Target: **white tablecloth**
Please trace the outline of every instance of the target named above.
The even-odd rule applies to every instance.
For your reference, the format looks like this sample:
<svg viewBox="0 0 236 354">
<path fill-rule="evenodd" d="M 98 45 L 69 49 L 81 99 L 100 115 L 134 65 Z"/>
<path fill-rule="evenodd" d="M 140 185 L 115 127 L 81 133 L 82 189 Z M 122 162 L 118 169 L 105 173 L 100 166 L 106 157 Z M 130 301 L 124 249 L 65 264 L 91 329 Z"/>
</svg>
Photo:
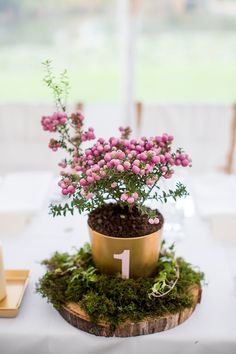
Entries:
<svg viewBox="0 0 236 354">
<path fill-rule="evenodd" d="M 200 220 L 196 215 L 185 220 L 185 238 L 177 243 L 177 252 L 190 262 L 199 266 L 205 273 L 208 286 L 203 289 L 202 301 L 188 321 L 173 329 L 165 332 L 130 338 L 109 338 L 97 337 L 78 330 L 70 325 L 43 299 L 35 291 L 35 284 L 44 271 L 39 262 L 43 259 L 50 256 L 55 250 L 62 251 L 72 251 L 73 246 L 80 247 L 88 240 L 88 236 L 85 217 L 79 216 L 52 219 L 45 211 L 36 216 L 24 232 L 10 236 L 4 235 L 0 237 L 3 243 L 6 268 L 24 268 L 33 270 L 30 280 L 19 314 L 17 318 L 9 319 L 0 318 L 0 354 L 63 354 L 116 353 L 183 354 L 231 354 L 236 353 L 236 301 L 234 280 L 236 274 L 235 259 L 229 259 L 227 251 L 223 244 L 212 237 L 207 223 Z M 231 253 L 235 255 L 235 244 L 230 247 Z"/>
</svg>

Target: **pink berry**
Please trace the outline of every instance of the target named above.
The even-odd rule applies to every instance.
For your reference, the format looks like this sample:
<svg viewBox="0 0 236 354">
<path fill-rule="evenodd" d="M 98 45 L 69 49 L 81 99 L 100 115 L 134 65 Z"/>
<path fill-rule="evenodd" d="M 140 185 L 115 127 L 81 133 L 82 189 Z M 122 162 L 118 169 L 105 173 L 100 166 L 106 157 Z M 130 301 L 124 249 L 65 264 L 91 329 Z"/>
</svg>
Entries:
<svg viewBox="0 0 236 354">
<path fill-rule="evenodd" d="M 164 175 L 165 180 L 166 179 L 170 179 L 172 176 L 172 174 L 170 173 L 168 173 Z"/>
<path fill-rule="evenodd" d="M 118 166 L 120 163 L 121 162 L 117 159 L 113 159 L 112 161 L 111 159 L 111 163 L 114 165 L 112 166 Z"/>
<path fill-rule="evenodd" d="M 137 156 L 138 155 L 137 151 L 133 150 L 131 150 L 131 159 L 133 156 Z M 128 157 L 129 157 L 129 156 L 128 155 Z"/>
<path fill-rule="evenodd" d="M 86 172 L 86 174 L 87 176 L 91 174 L 92 170 L 89 168 Z"/>
<path fill-rule="evenodd" d="M 110 142 L 112 146 L 114 146 L 118 145 L 119 141 L 118 139 L 113 137 L 113 139 L 112 137 Z"/>
<path fill-rule="evenodd" d="M 123 164 L 124 167 L 127 171 L 129 169 L 131 165 L 129 161 L 125 161 Z"/>
<path fill-rule="evenodd" d="M 129 204 L 133 204 L 135 200 L 133 197 L 128 197 L 127 201 Z"/>
<path fill-rule="evenodd" d="M 118 165 L 117 167 L 117 171 L 120 172 L 124 172 L 124 167 L 122 165 Z"/>
<path fill-rule="evenodd" d="M 180 159 L 176 159 L 175 164 L 177 166 L 181 165 L 181 160 Z"/>
<path fill-rule="evenodd" d="M 136 148 L 137 151 L 142 152 L 144 151 L 144 149 L 141 145 L 137 145 Z"/>
<path fill-rule="evenodd" d="M 166 153 L 165 156 L 166 161 L 169 161 L 171 157 L 170 153 Z"/>
<path fill-rule="evenodd" d="M 160 155 L 160 161 L 161 163 L 165 163 L 165 156 L 164 155 Z"/>
<path fill-rule="evenodd" d="M 128 195 L 125 193 L 124 192 L 121 196 L 121 200 L 126 201 L 128 199 Z"/>
<path fill-rule="evenodd" d="M 89 199 L 93 198 L 94 194 L 92 193 L 88 193 L 86 196 L 87 199 Z"/>
<path fill-rule="evenodd" d="M 167 170 L 168 170 L 166 166 L 162 166 L 164 167 L 161 167 L 161 171 L 163 172 L 167 172 Z"/>
<path fill-rule="evenodd" d="M 86 195 L 85 189 L 84 191 L 82 188 L 81 193 L 80 191 L 81 196 L 85 197 Z"/>
<path fill-rule="evenodd" d="M 134 159 L 133 165 L 139 166 L 140 164 L 140 162 L 137 158 L 135 161 Z"/>
<path fill-rule="evenodd" d="M 88 140 L 92 140 L 95 139 L 95 136 L 93 132 L 88 132 Z"/>
<path fill-rule="evenodd" d="M 79 183 L 80 183 L 81 186 L 86 186 L 87 185 L 87 181 L 83 178 L 82 178 Z"/>
<path fill-rule="evenodd" d="M 135 164 L 132 168 L 132 170 L 135 174 L 139 174 L 140 170 L 141 169 L 137 166 Z"/>
<path fill-rule="evenodd" d="M 97 148 L 98 151 L 101 152 L 103 151 L 103 146 L 101 145 L 100 144 Z"/>
<path fill-rule="evenodd" d="M 153 156 L 152 158 L 152 162 L 155 163 L 160 163 L 160 157 L 158 156 Z"/>
<path fill-rule="evenodd" d="M 137 199 L 138 197 L 138 193 L 136 192 L 135 191 L 132 195 L 134 199 Z"/>
<path fill-rule="evenodd" d="M 123 159 L 125 156 L 124 152 L 122 151 L 117 151 L 117 158 L 119 159 Z"/>
<path fill-rule="evenodd" d="M 107 162 L 111 160 L 112 158 L 110 154 L 108 153 L 106 153 L 104 157 L 104 160 Z"/>
<path fill-rule="evenodd" d="M 186 159 L 185 159 L 181 161 L 182 166 L 185 167 L 189 165 L 189 161 Z"/>
<path fill-rule="evenodd" d="M 148 221 L 150 224 L 154 224 L 154 220 L 151 218 L 149 218 Z"/>
<path fill-rule="evenodd" d="M 168 138 L 168 135 L 167 134 L 163 134 L 162 137 L 162 142 L 167 142 Z"/>
<path fill-rule="evenodd" d="M 94 177 L 90 176 L 88 176 L 87 180 L 89 184 L 90 182 L 90 184 L 94 182 Z"/>
<path fill-rule="evenodd" d="M 66 188 L 62 190 L 62 194 L 64 195 L 68 195 L 68 193 L 69 193 L 67 189 Z"/>
<path fill-rule="evenodd" d="M 99 169 L 99 167 L 96 163 L 92 168 L 93 171 L 98 171 Z"/>
<path fill-rule="evenodd" d="M 70 185 L 67 189 L 67 190 L 70 194 L 74 194 L 75 190 L 74 186 Z"/>
<path fill-rule="evenodd" d="M 144 152 L 140 154 L 139 159 L 143 161 L 145 161 L 147 158 L 146 154 Z"/>
<path fill-rule="evenodd" d="M 145 170 L 143 169 L 141 170 L 140 171 L 140 175 L 143 176 L 145 175 Z"/>
<path fill-rule="evenodd" d="M 105 164 L 105 161 L 104 160 L 100 160 L 98 163 L 98 166 L 101 167 Z"/>
</svg>

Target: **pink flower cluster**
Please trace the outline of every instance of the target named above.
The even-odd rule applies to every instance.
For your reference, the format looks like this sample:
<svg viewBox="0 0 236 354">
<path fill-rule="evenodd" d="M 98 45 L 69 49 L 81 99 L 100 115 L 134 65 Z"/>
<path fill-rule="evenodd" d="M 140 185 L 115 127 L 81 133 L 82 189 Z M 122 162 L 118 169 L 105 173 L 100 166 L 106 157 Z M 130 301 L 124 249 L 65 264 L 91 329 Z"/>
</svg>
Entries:
<svg viewBox="0 0 236 354">
<path fill-rule="evenodd" d="M 122 194 L 120 199 L 123 201 L 125 201 L 129 204 L 132 204 L 138 199 L 138 195 L 139 196 L 137 192 L 133 192 L 135 193 L 124 193 Z"/>
<path fill-rule="evenodd" d="M 95 139 L 94 129 L 90 127 L 88 130 L 88 132 L 83 132 L 81 135 L 81 141 L 83 142 L 93 140 Z"/>
<path fill-rule="evenodd" d="M 64 113 L 60 113 L 56 112 L 51 116 L 46 116 L 42 117 L 41 122 L 42 126 L 45 131 L 54 132 L 56 131 L 58 126 L 61 125 L 65 125 L 67 121 L 67 115 Z"/>
<path fill-rule="evenodd" d="M 45 131 L 54 132 L 58 132 L 60 133 L 64 132 L 61 142 L 67 144 L 60 144 L 60 142 L 54 139 L 50 139 L 49 146 L 53 151 L 57 151 L 57 149 L 63 145 L 68 147 L 68 143 L 73 146 L 69 149 L 76 151 L 77 153 L 80 147 L 79 144 L 82 142 L 90 141 L 95 139 L 94 129 L 91 126 L 87 131 L 83 131 L 83 125 L 84 117 L 81 112 L 77 112 L 73 113 L 69 116 L 66 115 L 68 114 L 56 112 L 51 116 L 46 116 L 42 117 L 41 122 L 42 126 Z M 74 128 L 74 136 L 70 137 L 68 136 Z M 66 164 L 59 164 L 64 168 L 66 168 L 62 166 Z M 67 139 L 68 141 L 64 141 Z"/>
<path fill-rule="evenodd" d="M 70 119 L 71 117 L 71 120 L 72 124 L 76 126 L 78 128 L 76 129 L 81 129 L 83 125 L 84 117 L 82 113 L 80 112 L 74 112 L 76 113 L 72 113 Z"/>
<path fill-rule="evenodd" d="M 67 167 L 67 161 L 66 160 L 62 160 L 59 164 L 58 162 L 58 166 L 64 169 L 65 168 Z"/>
<path fill-rule="evenodd" d="M 50 139 L 49 145 L 48 145 L 51 150 L 52 148 L 52 151 L 57 151 L 60 146 L 60 143 L 56 140 L 52 138 L 53 139 Z"/>
<path fill-rule="evenodd" d="M 81 157 L 79 166 L 75 169 L 82 172 L 83 176 L 80 181 L 80 185 L 83 187 L 87 187 L 100 179 L 106 178 L 107 172 L 112 170 L 117 173 L 129 173 L 137 175 L 141 177 L 150 177 L 145 180 L 147 185 L 153 185 L 157 180 L 157 176 L 149 176 L 153 173 L 158 171 L 159 177 L 170 178 L 174 172 L 173 166 L 181 166 L 185 167 L 189 165 L 191 161 L 187 155 L 181 152 L 173 153 L 170 152 L 170 145 L 174 137 L 165 134 L 161 137 L 148 138 L 144 137 L 139 141 L 132 139 L 130 140 L 111 137 L 108 142 L 101 138 L 89 149 L 85 150 L 85 154 Z"/>
<path fill-rule="evenodd" d="M 123 128 L 125 127 L 120 127 L 119 130 L 121 133 L 121 138 L 124 139 L 128 139 L 132 131 L 130 127 L 127 127 Z"/>
<path fill-rule="evenodd" d="M 139 204 L 148 197 L 156 183 L 162 178 L 169 179 L 174 173 L 174 167 L 179 166 L 184 167 L 191 166 L 191 158 L 180 149 L 176 151 L 172 151 L 172 144 L 174 137 L 171 135 L 165 134 L 148 138 L 143 136 L 140 140 L 128 138 L 132 130 L 128 127 L 124 128 L 119 128 L 121 134 L 120 138 L 112 137 L 108 140 L 100 138 L 89 148 L 82 150 L 81 143 L 95 139 L 94 129 L 89 127 L 88 131 L 83 131 L 83 125 L 84 117 L 79 111 L 68 116 L 64 113 L 55 113 L 50 117 L 42 117 L 42 125 L 44 130 L 52 132 L 57 132 L 60 136 L 59 140 L 51 139 L 48 146 L 55 152 L 59 147 L 63 148 L 72 156 L 71 160 L 62 160 L 58 165 L 65 170 L 61 172 L 62 179 L 59 183 L 63 195 L 71 195 L 76 194 L 76 198 L 80 196 L 84 199 L 84 204 L 89 199 L 99 196 L 99 202 L 112 199 L 119 203 L 131 205 Z M 156 217 L 149 217 L 149 224 L 158 224 L 160 220 Z M 101 188 L 105 196 L 101 198 Z"/>
<path fill-rule="evenodd" d="M 165 134 L 161 136 L 154 137 L 147 139 L 145 136 L 138 141 L 134 139 L 130 140 L 126 139 L 111 137 L 108 142 L 102 138 L 98 139 L 96 143 L 90 148 L 86 149 L 84 153 L 77 157 L 75 156 L 71 166 L 78 176 L 78 182 L 82 190 L 81 196 L 91 197 L 91 194 L 86 192 L 87 188 L 91 191 L 92 186 L 101 180 L 107 180 L 110 187 L 114 189 L 117 187 L 117 182 L 109 183 L 109 176 L 116 174 L 117 180 L 122 179 L 121 174 L 137 175 L 137 177 L 143 178 L 144 183 L 148 186 L 152 186 L 160 177 L 171 178 L 174 172 L 173 166 L 180 166 L 187 167 L 191 162 L 187 154 L 180 152 L 171 152 L 171 144 L 173 140 L 173 136 Z M 123 191 L 120 196 L 120 200 L 129 204 L 133 204 L 137 201 L 139 196 L 136 191 Z"/>
<path fill-rule="evenodd" d="M 62 180 L 58 182 L 58 184 L 62 189 L 62 194 L 65 195 L 69 195 L 67 194 L 71 195 L 75 193 L 75 191 L 76 183 L 73 183 L 69 177 L 67 177 Z"/>
</svg>

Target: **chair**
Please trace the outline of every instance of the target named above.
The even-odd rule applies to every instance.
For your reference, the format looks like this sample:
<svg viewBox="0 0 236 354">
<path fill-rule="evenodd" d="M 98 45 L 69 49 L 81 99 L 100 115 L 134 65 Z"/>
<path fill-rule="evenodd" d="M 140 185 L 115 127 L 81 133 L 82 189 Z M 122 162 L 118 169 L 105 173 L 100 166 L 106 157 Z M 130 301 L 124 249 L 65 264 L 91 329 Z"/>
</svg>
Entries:
<svg viewBox="0 0 236 354">
<path fill-rule="evenodd" d="M 232 174 L 233 172 L 234 162 L 234 158 L 236 143 L 236 104 L 234 104 L 233 109 L 233 113 L 231 131 L 231 135 L 229 148 L 227 162 L 225 168 L 225 172 L 229 174 Z"/>
</svg>

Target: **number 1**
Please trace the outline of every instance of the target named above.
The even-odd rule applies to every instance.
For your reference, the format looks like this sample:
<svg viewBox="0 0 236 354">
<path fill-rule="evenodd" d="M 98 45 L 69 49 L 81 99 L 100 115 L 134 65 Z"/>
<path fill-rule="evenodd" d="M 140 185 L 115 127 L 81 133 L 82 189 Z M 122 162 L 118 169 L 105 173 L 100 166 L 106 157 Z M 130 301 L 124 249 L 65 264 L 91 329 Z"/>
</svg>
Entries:
<svg viewBox="0 0 236 354">
<path fill-rule="evenodd" d="M 130 266 L 130 250 L 124 250 L 122 253 L 118 254 L 113 254 L 113 258 L 116 259 L 120 260 L 122 261 L 122 265 L 121 269 L 122 277 L 123 279 L 127 279 L 129 278 Z"/>
</svg>

